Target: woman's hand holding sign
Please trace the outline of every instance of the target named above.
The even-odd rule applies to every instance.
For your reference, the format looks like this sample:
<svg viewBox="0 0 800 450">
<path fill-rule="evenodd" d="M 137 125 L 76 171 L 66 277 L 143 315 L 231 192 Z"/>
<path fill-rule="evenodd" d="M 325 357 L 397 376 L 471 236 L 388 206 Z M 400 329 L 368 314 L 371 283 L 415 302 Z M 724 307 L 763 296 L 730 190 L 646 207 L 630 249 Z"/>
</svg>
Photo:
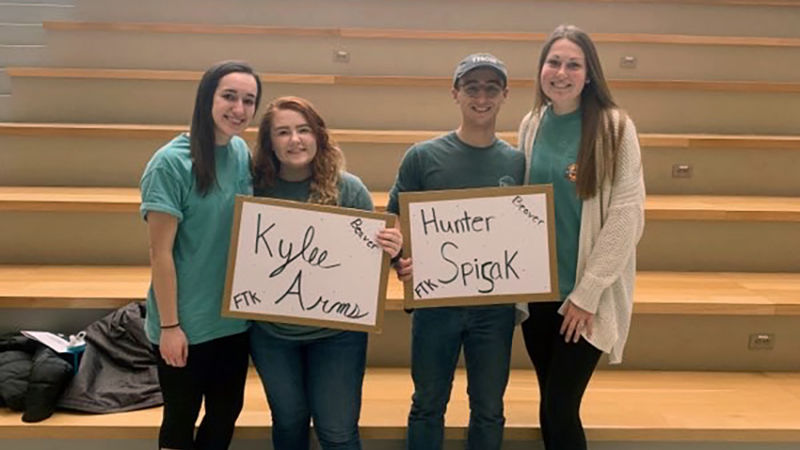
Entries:
<svg viewBox="0 0 800 450">
<path fill-rule="evenodd" d="M 395 228 L 386 228 L 380 231 L 379 231 L 376 237 L 376 241 L 391 258 L 395 258 L 401 251 L 403 243 L 403 236 L 399 229 Z"/>
</svg>

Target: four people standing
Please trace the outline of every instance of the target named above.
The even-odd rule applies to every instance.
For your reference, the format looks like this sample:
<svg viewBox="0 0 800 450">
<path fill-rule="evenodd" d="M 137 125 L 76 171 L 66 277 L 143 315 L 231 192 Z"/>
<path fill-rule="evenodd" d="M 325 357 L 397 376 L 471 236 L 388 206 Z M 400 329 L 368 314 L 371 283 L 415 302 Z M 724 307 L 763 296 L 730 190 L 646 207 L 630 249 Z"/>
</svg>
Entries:
<svg viewBox="0 0 800 450">
<path fill-rule="evenodd" d="M 283 96 L 270 103 L 262 120 L 253 165 L 245 143 L 238 136 L 252 120 L 262 92 L 258 78 L 246 64 L 226 62 L 210 68 L 200 83 L 190 134 L 177 137 L 154 155 L 142 178 L 142 212 L 149 226 L 153 279 L 148 301 L 147 331 L 159 355 L 159 374 L 166 404 L 159 445 L 163 448 L 227 448 L 241 405 L 249 349 L 265 387 L 273 419 L 273 443 L 276 449 L 308 448 L 309 421 L 312 417 L 322 448 L 360 448 L 358 421 L 367 342 L 366 333 L 263 322 L 249 328 L 245 321 L 219 317 L 235 193 L 256 195 L 372 210 L 370 194 L 358 178 L 344 171 L 344 155 L 333 141 L 322 118 L 307 100 Z M 397 214 L 399 192 L 549 183 L 554 185 L 559 301 L 529 304 L 531 317 L 523 323 L 524 341 L 540 383 L 540 419 L 546 449 L 579 449 L 587 447 L 578 415 L 582 396 L 602 352 L 610 353 L 611 363 L 619 362 L 630 322 L 636 244 L 642 232 L 644 188 L 639 147 L 634 124 L 612 100 L 592 40 L 576 27 L 560 26 L 545 44 L 540 57 L 534 108 L 519 125 L 519 151 L 495 136 L 497 116 L 508 94 L 506 65 L 485 52 L 468 56 L 456 66 L 451 93 L 462 114 L 459 128 L 440 137 L 411 146 L 403 160 L 389 198 L 388 211 Z M 508 379 L 513 326 L 522 315 L 511 305 L 427 308 L 413 311 L 411 374 L 415 386 L 408 422 L 408 449 L 439 449 L 443 445 L 445 412 L 459 355 L 463 347 L 467 373 L 470 414 L 467 449 L 501 449 L 504 424 L 503 397 Z M 377 241 L 393 258 L 399 254 L 403 236 L 393 228 L 378 234 Z M 195 438 L 193 428 L 202 398 L 206 400 L 206 415 Z M 396 265 L 401 279 L 410 276 L 411 259 L 400 259 Z"/>
</svg>

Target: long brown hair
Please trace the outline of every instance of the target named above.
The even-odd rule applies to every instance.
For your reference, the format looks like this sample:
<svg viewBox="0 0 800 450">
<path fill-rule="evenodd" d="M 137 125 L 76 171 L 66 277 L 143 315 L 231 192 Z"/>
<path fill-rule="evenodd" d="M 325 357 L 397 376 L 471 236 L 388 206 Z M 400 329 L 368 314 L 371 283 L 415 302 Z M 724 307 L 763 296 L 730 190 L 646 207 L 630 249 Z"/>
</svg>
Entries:
<svg viewBox="0 0 800 450">
<path fill-rule="evenodd" d="M 222 78 L 231 73 L 245 73 L 253 76 L 257 86 L 257 93 L 255 101 L 256 110 L 260 102 L 262 89 L 260 78 L 247 63 L 239 61 L 224 61 L 214 65 L 206 71 L 202 77 L 197 89 L 190 130 L 190 152 L 193 163 L 193 172 L 196 179 L 196 188 L 203 197 L 215 186 L 216 174 L 214 153 L 215 143 L 215 126 L 212 111 L 215 93 Z"/>
<path fill-rule="evenodd" d="M 339 193 L 338 184 L 345 165 L 344 155 L 331 136 L 324 121 L 311 103 L 303 98 L 289 96 L 277 98 L 268 104 L 260 125 L 253 167 L 253 180 L 255 189 L 269 189 L 275 185 L 280 171 L 280 163 L 274 151 L 271 138 L 271 131 L 272 123 L 276 110 L 294 110 L 303 116 L 311 128 L 316 140 L 317 152 L 311 164 L 311 183 L 308 201 L 314 203 L 332 205 L 337 205 Z"/>
<path fill-rule="evenodd" d="M 579 198 L 586 199 L 593 197 L 607 177 L 613 180 L 617 156 L 627 117 L 625 113 L 619 109 L 613 99 L 602 70 L 597 51 L 591 39 L 584 31 L 572 25 L 560 25 L 551 34 L 542 48 L 539 60 L 534 107 L 534 111 L 537 116 L 550 101 L 546 96 L 541 85 L 541 73 L 552 45 L 560 39 L 566 39 L 580 47 L 585 57 L 587 83 L 583 88 L 581 94 L 582 126 L 577 161 L 577 173 L 576 188 Z M 600 139 L 601 159 L 597 160 L 597 154 L 595 150 Z M 614 118 L 615 110 L 620 117 Z"/>
</svg>

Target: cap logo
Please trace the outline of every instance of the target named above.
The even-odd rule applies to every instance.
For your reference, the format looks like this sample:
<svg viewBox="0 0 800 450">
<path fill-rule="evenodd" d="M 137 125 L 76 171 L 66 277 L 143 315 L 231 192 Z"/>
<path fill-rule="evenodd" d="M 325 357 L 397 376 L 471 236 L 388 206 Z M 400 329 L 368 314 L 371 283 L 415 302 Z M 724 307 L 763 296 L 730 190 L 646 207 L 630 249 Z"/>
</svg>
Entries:
<svg viewBox="0 0 800 450">
<path fill-rule="evenodd" d="M 495 63 L 496 59 L 489 56 L 483 55 L 477 55 L 472 58 L 472 62 L 475 63 L 482 62 L 486 62 Z"/>
</svg>

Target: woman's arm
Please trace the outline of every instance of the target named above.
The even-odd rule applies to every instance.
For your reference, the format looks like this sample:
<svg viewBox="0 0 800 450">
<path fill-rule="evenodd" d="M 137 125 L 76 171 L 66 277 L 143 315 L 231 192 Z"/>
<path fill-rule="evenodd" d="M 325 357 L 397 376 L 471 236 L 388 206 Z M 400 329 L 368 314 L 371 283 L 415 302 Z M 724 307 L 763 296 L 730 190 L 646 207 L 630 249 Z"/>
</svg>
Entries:
<svg viewBox="0 0 800 450">
<path fill-rule="evenodd" d="M 176 271 L 173 256 L 173 248 L 178 222 L 175 216 L 166 213 L 151 211 L 146 214 L 149 239 L 149 251 L 151 267 L 151 278 L 160 319 L 161 333 L 159 344 L 161 356 L 170 366 L 181 367 L 185 366 L 188 352 L 188 341 L 180 326 L 177 304 L 177 282 Z"/>
</svg>

